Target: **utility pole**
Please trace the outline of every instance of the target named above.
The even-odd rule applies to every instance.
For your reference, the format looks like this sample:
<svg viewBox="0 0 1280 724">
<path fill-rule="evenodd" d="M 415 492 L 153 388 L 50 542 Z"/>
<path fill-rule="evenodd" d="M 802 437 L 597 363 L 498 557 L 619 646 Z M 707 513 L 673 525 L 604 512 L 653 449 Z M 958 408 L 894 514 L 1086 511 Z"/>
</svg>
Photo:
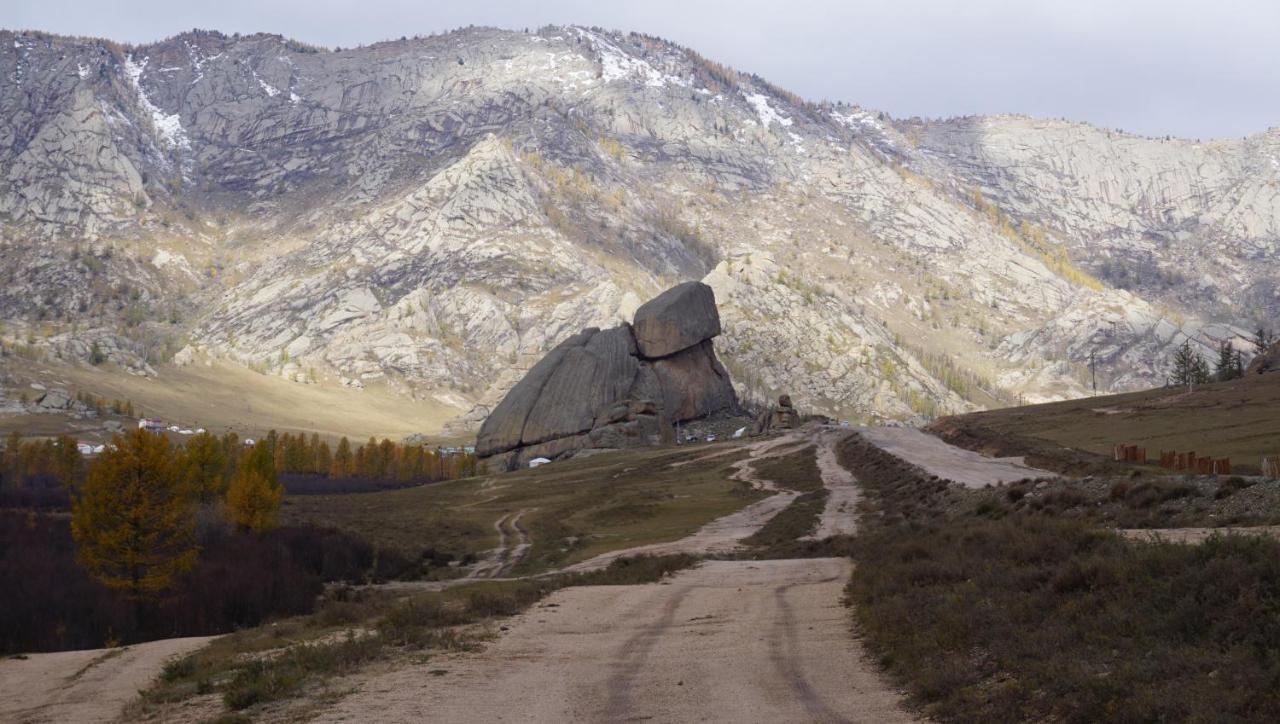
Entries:
<svg viewBox="0 0 1280 724">
<path fill-rule="evenodd" d="M 1091 372 L 1092 382 L 1093 396 L 1097 396 L 1096 369 L 1096 353 L 1092 349 L 1090 353 L 1089 363 Z"/>
</svg>

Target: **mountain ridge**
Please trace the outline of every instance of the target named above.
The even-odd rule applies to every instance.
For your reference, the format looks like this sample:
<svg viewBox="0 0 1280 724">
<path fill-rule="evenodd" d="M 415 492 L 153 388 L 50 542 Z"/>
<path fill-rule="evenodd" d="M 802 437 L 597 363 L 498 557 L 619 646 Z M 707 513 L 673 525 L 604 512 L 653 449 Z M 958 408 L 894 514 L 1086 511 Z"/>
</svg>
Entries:
<svg viewBox="0 0 1280 724">
<path fill-rule="evenodd" d="M 1280 131 L 1204 144 L 1138 137 L 1077 124 L 1010 116 L 901 121 L 851 105 L 812 103 L 660 39 L 569 26 L 530 33 L 476 28 L 326 52 L 275 36 L 194 32 L 139 47 L 0 33 L 0 71 L 15 81 L 0 101 L 10 120 L 0 131 L 0 232 L 12 282 L 0 302 L 11 345 L 26 344 L 72 360 L 85 360 L 94 339 L 121 366 L 146 374 L 172 359 L 226 358 L 305 383 L 384 384 L 402 394 L 445 400 L 462 412 L 492 404 L 531 362 L 569 333 L 626 319 L 642 299 L 678 280 L 705 279 L 723 305 L 723 359 L 747 399 L 790 391 L 803 406 L 851 418 L 919 420 L 946 411 L 1082 394 L 1091 358 L 1107 390 L 1160 383 L 1171 348 L 1191 338 L 1206 351 L 1224 339 L 1245 348 L 1244 331 L 1277 315 L 1280 293 L 1266 267 L 1280 240 Z"/>
</svg>

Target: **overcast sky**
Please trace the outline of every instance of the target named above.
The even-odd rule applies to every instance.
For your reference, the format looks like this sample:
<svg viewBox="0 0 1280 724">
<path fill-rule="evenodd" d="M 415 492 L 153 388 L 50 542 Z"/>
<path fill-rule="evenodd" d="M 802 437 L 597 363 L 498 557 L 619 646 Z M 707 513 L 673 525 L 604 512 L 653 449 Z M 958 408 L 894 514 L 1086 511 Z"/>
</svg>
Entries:
<svg viewBox="0 0 1280 724">
<path fill-rule="evenodd" d="M 316 44 L 348 46 L 473 24 L 515 28 L 571 23 L 645 32 L 671 39 L 738 69 L 756 73 L 807 98 L 850 101 L 900 117 L 1008 113 L 1070 118 L 1146 134 L 1206 138 L 1237 137 L 1280 125 L 1280 0 L 1054 0 L 742 0 L 719 2 L 696 0 L 538 0 L 199 0 L 0 0 L 0 27 L 108 37 L 125 42 L 147 42 L 196 27 L 230 32 L 273 32 Z"/>
</svg>

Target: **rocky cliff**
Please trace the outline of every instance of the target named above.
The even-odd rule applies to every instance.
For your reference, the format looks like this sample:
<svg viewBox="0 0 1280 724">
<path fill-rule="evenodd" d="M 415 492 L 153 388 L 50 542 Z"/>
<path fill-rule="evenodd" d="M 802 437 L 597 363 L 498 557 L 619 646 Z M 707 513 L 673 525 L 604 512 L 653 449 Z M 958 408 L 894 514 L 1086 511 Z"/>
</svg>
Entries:
<svg viewBox="0 0 1280 724">
<path fill-rule="evenodd" d="M 687 282 L 668 290 L 637 309 L 634 322 L 602 331 L 591 327 L 557 345 L 511 389 L 479 428 L 477 455 L 491 467 L 513 469 L 536 457 L 552 458 L 581 449 L 635 447 L 672 439 L 674 425 L 736 407 L 736 397 L 727 373 L 715 356 L 712 340 L 721 330 L 713 290 L 700 282 Z"/>
<path fill-rule="evenodd" d="M 814 104 L 660 39 L 577 27 L 553 27 L 527 33 L 478 28 L 341 50 L 318 49 L 275 36 L 192 32 L 146 46 L 0 31 L 0 341 L 23 357 L 97 358 L 142 375 L 202 352 L 304 383 L 329 380 L 439 400 L 476 421 L 538 360 L 573 331 L 627 320 L 642 300 L 678 281 L 701 280 L 715 290 L 723 331 L 719 349 L 741 395 L 761 400 L 787 390 L 804 409 L 856 419 L 917 419 L 948 411 L 1081 394 L 1093 364 L 1102 390 L 1161 383 L 1172 351 L 1187 337 L 1208 350 L 1280 314 L 1274 260 L 1280 240 L 1280 130 L 1230 142 L 1143 138 L 1069 122 L 1000 117 L 905 122 L 851 105 Z"/>
</svg>

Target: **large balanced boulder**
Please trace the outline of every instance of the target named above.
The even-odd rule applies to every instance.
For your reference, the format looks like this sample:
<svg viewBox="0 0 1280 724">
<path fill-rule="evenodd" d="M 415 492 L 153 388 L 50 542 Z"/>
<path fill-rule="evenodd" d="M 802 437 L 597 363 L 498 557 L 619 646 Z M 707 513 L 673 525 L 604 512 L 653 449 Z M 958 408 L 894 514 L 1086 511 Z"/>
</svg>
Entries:
<svg viewBox="0 0 1280 724">
<path fill-rule="evenodd" d="M 635 326 L 624 324 L 604 331 L 591 327 L 557 345 L 515 385 L 482 424 L 477 441 L 477 454 L 490 468 L 513 469 L 535 457 L 555 458 L 585 448 L 617 448 L 656 444 L 671 439 L 673 425 L 738 406 L 728 374 L 715 355 L 712 339 L 721 329 L 712 289 L 695 281 L 671 289 L 637 310 Z M 643 319 L 647 336 L 642 344 L 640 326 Z"/>
<path fill-rule="evenodd" d="M 720 335 L 721 329 L 713 291 L 707 284 L 699 282 L 687 282 L 671 288 L 638 308 L 634 316 L 633 327 L 639 351 L 646 358 L 655 359 L 669 356 Z"/>
</svg>

